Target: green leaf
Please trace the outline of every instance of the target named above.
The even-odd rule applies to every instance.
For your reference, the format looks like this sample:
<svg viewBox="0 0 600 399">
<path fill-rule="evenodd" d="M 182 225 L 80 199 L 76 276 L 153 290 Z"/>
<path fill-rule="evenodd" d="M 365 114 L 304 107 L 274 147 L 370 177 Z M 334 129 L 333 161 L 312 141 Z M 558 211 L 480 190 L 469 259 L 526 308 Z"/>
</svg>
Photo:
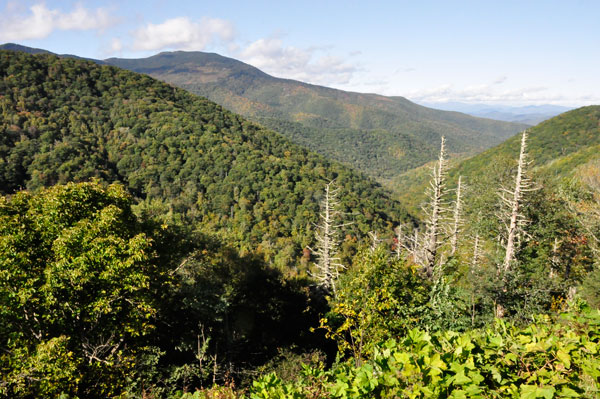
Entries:
<svg viewBox="0 0 600 399">
<path fill-rule="evenodd" d="M 564 365 L 567 369 L 570 369 L 571 367 L 571 356 L 567 353 L 562 350 L 558 350 L 556 354 L 556 356 Z"/>
<path fill-rule="evenodd" d="M 563 386 L 559 392 L 559 396 L 562 397 L 572 398 L 581 397 L 581 396 L 579 393 L 572 389 L 566 386 Z"/>
<path fill-rule="evenodd" d="M 466 391 L 462 390 L 454 390 L 449 397 L 449 398 L 456 399 L 466 399 L 468 398 L 467 393 Z"/>
<path fill-rule="evenodd" d="M 555 387 L 539 387 L 535 385 L 526 385 L 522 384 L 521 387 L 521 392 L 520 399 L 533 399 L 537 398 L 552 399 L 556 391 Z"/>
<path fill-rule="evenodd" d="M 435 354 L 430 360 L 429 364 L 432 369 L 439 370 L 439 371 L 448 369 L 447 368 L 446 363 L 442 360 L 439 354 Z"/>
<path fill-rule="evenodd" d="M 521 385 L 520 390 L 520 399 L 536 399 L 537 397 L 536 393 L 537 389 L 537 386 L 533 385 Z"/>
<path fill-rule="evenodd" d="M 493 379 L 500 384 L 502 380 L 502 376 L 497 368 L 493 367 L 491 369 Z"/>
<path fill-rule="evenodd" d="M 456 385 L 463 385 L 472 382 L 471 378 L 470 378 L 464 374 L 464 370 L 462 370 L 454 376 L 453 380 L 453 384 Z"/>
<path fill-rule="evenodd" d="M 536 393 L 537 397 L 542 397 L 546 399 L 551 399 L 553 398 L 556 391 L 555 387 L 549 386 L 547 387 L 537 388 Z"/>
</svg>

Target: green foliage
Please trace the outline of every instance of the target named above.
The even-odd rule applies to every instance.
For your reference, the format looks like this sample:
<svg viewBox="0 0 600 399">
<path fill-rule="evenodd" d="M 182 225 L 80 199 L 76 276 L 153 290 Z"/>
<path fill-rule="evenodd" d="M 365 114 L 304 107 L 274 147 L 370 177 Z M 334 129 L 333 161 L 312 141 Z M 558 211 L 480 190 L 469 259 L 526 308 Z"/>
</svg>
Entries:
<svg viewBox="0 0 600 399">
<path fill-rule="evenodd" d="M 358 362 L 373 351 L 374 345 L 399 334 L 403 334 L 409 329 L 420 324 L 423 311 L 428 300 L 428 283 L 413 265 L 407 265 L 403 259 L 396 259 L 381 245 L 376 250 L 364 249 L 358 253 L 351 268 L 340 280 L 337 297 L 330 299 L 331 310 L 321 321 L 321 327 L 327 331 L 327 336 L 337 341 L 340 355 L 349 354 Z"/>
<path fill-rule="evenodd" d="M 420 106 L 403 98 L 346 92 L 270 76 L 249 65 L 219 55 L 196 52 L 165 53 L 142 59 L 106 59 L 109 64 L 149 75 L 208 98 L 231 110 L 280 133 L 293 141 L 327 157 L 347 164 L 383 182 L 435 158 L 441 136 L 446 135 L 451 153 L 472 153 L 493 145 L 525 128 L 525 125 L 476 118 L 459 113 L 439 111 Z"/>
<path fill-rule="evenodd" d="M 236 251 L 218 241 L 193 232 L 186 226 L 164 217 L 153 218 L 149 209 L 142 210 L 145 220 L 141 224 L 131 210 L 132 199 L 120 184 L 107 186 L 94 182 L 51 187 L 35 193 L 20 192 L 0 200 L 0 397 L 55 397 L 62 393 L 85 398 L 146 395 L 164 396 L 205 386 L 207 381 L 243 381 L 248 369 L 262 364 L 277 355 L 278 349 L 292 347 L 301 352 L 310 352 L 323 343 L 324 338 L 309 332 L 309 327 L 318 324 L 318 316 L 327 306 L 303 278 L 287 279 L 275 269 L 266 267 L 257 257 L 239 255 Z"/>
<path fill-rule="evenodd" d="M 209 243 L 186 257 L 183 264 L 174 272 L 175 286 L 161 307 L 161 324 L 157 326 L 155 337 L 160 339 L 160 346 L 165 352 L 157 366 L 150 368 L 150 372 L 161 369 L 161 375 L 152 375 L 142 369 L 143 378 L 157 386 L 186 388 L 202 386 L 206 381 L 214 378 L 221 382 L 229 378 L 242 383 L 246 382 L 248 369 L 259 366 L 277 356 L 281 348 L 294 348 L 298 351 L 307 351 L 324 344 L 324 338 L 309 332 L 309 327 L 318 324 L 318 315 L 326 309 L 326 304 L 308 287 L 309 282 L 302 279 L 286 279 L 276 269 L 265 267 L 257 258 L 241 257 L 230 248 Z"/>
<path fill-rule="evenodd" d="M 600 269 L 596 267 L 592 272 L 591 272 L 583 279 L 579 288 L 579 295 L 587 301 L 589 301 L 590 305 L 596 308 L 600 308 Z"/>
<path fill-rule="evenodd" d="M 0 262 L 2 266 L 0 284 L 0 335 L 2 339 L 2 393 L 11 396 L 52 396 L 61 391 L 92 397 L 101 394 L 109 396 L 121 392 L 123 381 L 139 348 L 140 339 L 153 330 L 152 320 L 157 308 L 151 287 L 165 280 L 165 275 L 153 262 L 152 241 L 140 228 L 131 212 L 131 199 L 121 186 L 102 187 L 96 183 L 52 187 L 34 195 L 22 191 L 9 198 L 0 197 Z"/>
<path fill-rule="evenodd" d="M 244 253 L 259 251 L 266 260 L 284 269 L 296 267 L 304 248 L 312 242 L 312 225 L 317 221 L 319 200 L 325 184 L 335 178 L 341 190 L 342 209 L 355 221 L 343 233 L 358 238 L 372 229 L 391 230 L 391 225 L 408 216 L 377 184 L 339 164 L 330 162 L 287 141 L 280 136 L 251 123 L 211 102 L 143 75 L 79 60 L 0 51 L 0 177 L 0 193 L 9 194 L 20 188 L 31 189 L 74 181 L 85 181 L 95 177 L 107 182 L 121 181 L 145 208 L 155 209 L 210 232 L 217 232 L 221 238 Z"/>
<path fill-rule="evenodd" d="M 523 329 L 498 319 L 492 327 L 481 330 L 473 330 L 461 334 L 450 331 L 431 334 L 417 329 L 408 331 L 404 336 L 377 346 L 371 360 L 360 365 L 341 363 L 329 371 L 315 370 L 303 373 L 318 376 L 311 384 L 301 377 L 296 383 L 284 384 L 273 374 L 256 381 L 251 391 L 251 398 L 311 398 L 309 391 L 316 388 L 327 391 L 322 396 L 337 398 L 566 398 L 574 397 L 591 398 L 600 394 L 600 312 L 585 310 L 581 312 L 566 313 L 556 320 L 543 315 Z"/>
</svg>

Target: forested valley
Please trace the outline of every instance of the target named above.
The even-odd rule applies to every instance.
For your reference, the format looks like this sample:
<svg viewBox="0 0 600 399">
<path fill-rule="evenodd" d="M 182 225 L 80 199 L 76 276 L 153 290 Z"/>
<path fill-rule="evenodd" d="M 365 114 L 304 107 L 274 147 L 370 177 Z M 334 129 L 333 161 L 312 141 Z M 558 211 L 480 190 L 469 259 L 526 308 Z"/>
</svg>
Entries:
<svg viewBox="0 0 600 399">
<path fill-rule="evenodd" d="M 242 118 L 205 99 L 143 75 L 78 59 L 0 50 L 0 398 L 504 398 L 595 398 L 600 396 L 600 204 L 600 106 L 584 107 L 555 117 L 461 163 L 449 162 L 444 137 L 434 138 L 439 158 L 417 177 L 407 176 L 411 194 L 401 202 L 367 176 L 292 143 L 277 133 Z"/>
</svg>

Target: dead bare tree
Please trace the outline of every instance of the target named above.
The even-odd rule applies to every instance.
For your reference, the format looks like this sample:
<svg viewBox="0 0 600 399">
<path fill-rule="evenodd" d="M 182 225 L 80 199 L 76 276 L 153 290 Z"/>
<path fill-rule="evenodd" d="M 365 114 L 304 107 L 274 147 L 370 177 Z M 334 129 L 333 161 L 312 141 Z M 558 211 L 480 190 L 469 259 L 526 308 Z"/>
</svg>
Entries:
<svg viewBox="0 0 600 399">
<path fill-rule="evenodd" d="M 479 272 L 480 268 L 481 249 L 480 238 L 479 233 L 476 233 L 474 239 L 473 247 L 473 251 L 470 266 L 470 276 L 473 280 L 475 275 Z M 471 325 L 474 326 L 475 325 L 476 305 L 475 296 L 477 288 L 476 289 L 477 284 L 474 284 L 474 289 L 471 290 L 471 302 L 470 306 L 471 316 Z M 472 282 L 475 283 L 475 281 Z"/>
<path fill-rule="evenodd" d="M 424 242 L 418 228 L 414 228 L 411 235 L 404 234 L 404 230 L 408 230 L 411 228 L 401 225 L 396 228 L 396 234 L 397 244 L 395 252 L 398 260 L 401 256 L 402 251 L 405 251 L 415 264 L 423 266 L 426 261 Z"/>
<path fill-rule="evenodd" d="M 460 230 L 462 226 L 462 214 L 461 216 L 462 208 L 462 200 L 461 196 L 462 186 L 462 176 L 459 176 L 458 184 L 456 191 L 456 200 L 454 205 L 453 218 L 453 223 L 450 235 L 451 239 L 451 256 L 455 254 L 457 249 L 458 235 Z"/>
<path fill-rule="evenodd" d="M 446 194 L 446 171 L 447 167 L 445 143 L 445 138 L 442 137 L 438 160 L 432 171 L 432 181 L 430 182 L 429 197 L 429 206 L 423 209 L 427 215 L 426 224 L 427 227 L 425 237 L 425 264 L 423 265 L 426 273 L 429 278 L 433 277 L 436 261 L 437 253 L 440 246 L 442 229 L 441 227 L 443 216 L 446 211 L 446 205 L 443 200 Z"/>
<path fill-rule="evenodd" d="M 376 250 L 381 243 L 382 240 L 379 238 L 377 232 L 373 231 L 370 231 L 368 234 L 371 240 L 371 242 L 370 251 L 373 252 Z"/>
<path fill-rule="evenodd" d="M 475 235 L 473 253 L 471 263 L 471 271 L 472 273 L 479 268 L 479 261 L 481 257 L 480 238 L 478 233 Z"/>
<path fill-rule="evenodd" d="M 118 341 L 113 331 L 110 336 L 99 336 L 94 338 L 96 339 L 92 341 L 85 337 L 83 338 L 81 347 L 83 354 L 90 364 L 97 362 L 107 364 L 111 364 L 115 359 L 114 357 L 118 350 L 122 347 L 124 339 L 120 338 Z"/>
<path fill-rule="evenodd" d="M 340 188 L 336 188 L 333 179 L 325 186 L 325 197 L 321 204 L 320 223 L 317 227 L 315 235 L 316 243 L 316 250 L 311 249 L 317 256 L 316 273 L 312 274 L 317 280 L 319 285 L 336 296 L 336 282 L 339 276 L 341 270 L 345 268 L 341 263 L 337 255 L 339 247 L 339 232 L 341 228 L 350 223 L 337 223 L 342 213 L 339 211 L 340 205 L 338 198 Z"/>
<path fill-rule="evenodd" d="M 500 214 L 501 220 L 505 221 L 506 237 L 504 244 L 505 253 L 503 263 L 498 268 L 497 273 L 502 276 L 502 284 L 506 284 L 506 277 L 516 256 L 516 249 L 519 245 L 520 240 L 528 235 L 524 228 L 528 221 L 522 212 L 524 204 L 524 196 L 526 192 L 533 190 L 531 181 L 526 175 L 526 169 L 530 163 L 527 158 L 527 146 L 528 130 L 522 132 L 520 151 L 517 167 L 517 171 L 512 189 L 501 188 L 500 197 L 504 206 L 504 215 Z M 500 318 L 504 316 L 506 310 L 502 302 L 495 301 L 495 317 Z M 502 292 L 507 292 L 507 287 L 503 285 Z"/>
<path fill-rule="evenodd" d="M 526 177 L 526 169 L 529 164 L 526 151 L 527 145 L 528 132 L 526 129 L 522 134 L 520 153 L 518 163 L 514 184 L 514 188 L 512 190 L 501 188 L 501 198 L 508 209 L 508 222 L 506 225 L 506 239 L 504 260 L 502 266 L 502 271 L 506 272 L 510 270 L 510 266 L 515 257 L 517 243 L 525 233 L 523 227 L 527 221 L 525 217 L 522 213 L 524 194 L 532 189 L 532 185 L 531 180 Z"/>
<path fill-rule="evenodd" d="M 403 244 L 405 243 L 406 239 L 404 235 L 403 227 L 404 226 L 401 225 L 397 226 L 395 230 L 396 237 L 396 243 L 395 247 L 394 252 L 396 256 L 396 259 L 400 259 L 402 254 Z"/>
<path fill-rule="evenodd" d="M 552 248 L 552 256 L 550 261 L 550 265 L 549 278 L 551 279 L 555 277 L 559 267 L 559 241 L 557 237 L 555 237 L 554 242 Z"/>
</svg>

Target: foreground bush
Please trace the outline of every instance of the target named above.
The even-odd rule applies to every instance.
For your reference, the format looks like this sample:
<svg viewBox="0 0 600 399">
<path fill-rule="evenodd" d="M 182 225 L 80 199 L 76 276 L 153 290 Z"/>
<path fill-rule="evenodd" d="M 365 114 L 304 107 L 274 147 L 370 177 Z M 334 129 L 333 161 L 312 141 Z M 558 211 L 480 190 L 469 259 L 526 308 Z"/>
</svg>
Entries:
<svg viewBox="0 0 600 399">
<path fill-rule="evenodd" d="M 401 339 L 389 341 L 377 347 L 372 359 L 358 367 L 349 362 L 340 364 L 329 371 L 306 367 L 300 377 L 293 383 L 285 383 L 272 373 L 254 382 L 250 395 L 251 399 L 282 398 L 395 398 L 399 397 L 414 398 L 594 398 L 600 396 L 600 312 L 586 309 L 580 312 L 565 313 L 555 320 L 544 315 L 524 329 L 498 319 L 493 327 L 483 330 L 473 330 L 465 333 L 445 332 L 432 334 L 414 329 Z"/>
</svg>

